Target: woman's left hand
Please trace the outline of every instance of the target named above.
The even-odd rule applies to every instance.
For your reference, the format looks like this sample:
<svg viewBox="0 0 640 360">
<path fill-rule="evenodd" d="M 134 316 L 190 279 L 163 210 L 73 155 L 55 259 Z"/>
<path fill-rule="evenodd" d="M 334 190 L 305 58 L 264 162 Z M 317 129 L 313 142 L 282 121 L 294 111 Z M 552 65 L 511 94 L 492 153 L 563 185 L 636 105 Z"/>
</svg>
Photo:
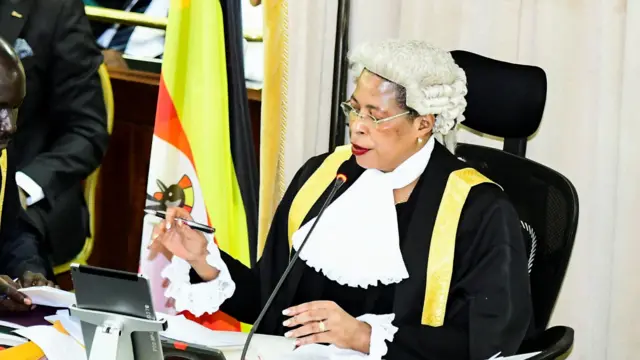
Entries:
<svg viewBox="0 0 640 360">
<path fill-rule="evenodd" d="M 347 313 L 334 302 L 328 301 L 313 301 L 286 309 L 283 314 L 291 317 L 282 324 L 287 327 L 299 327 L 286 333 L 285 337 L 296 338 L 298 346 L 315 343 L 329 343 L 345 349 L 351 349 L 365 353 L 369 353 L 371 330 L 370 325 L 358 320 Z"/>
</svg>

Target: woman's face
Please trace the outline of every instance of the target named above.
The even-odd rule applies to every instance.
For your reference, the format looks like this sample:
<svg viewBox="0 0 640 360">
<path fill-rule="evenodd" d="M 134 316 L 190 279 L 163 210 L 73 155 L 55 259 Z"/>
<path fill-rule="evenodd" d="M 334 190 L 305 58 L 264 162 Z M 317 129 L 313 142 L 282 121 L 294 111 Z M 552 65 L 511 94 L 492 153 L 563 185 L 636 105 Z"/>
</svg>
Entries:
<svg viewBox="0 0 640 360">
<path fill-rule="evenodd" d="M 364 168 L 372 168 L 384 171 L 392 171 L 403 162 L 416 152 L 426 143 L 431 133 L 434 117 L 430 115 L 413 118 L 406 114 L 387 121 L 376 124 L 366 115 L 370 115 L 379 120 L 408 112 L 396 102 L 396 85 L 372 73 L 365 70 L 359 77 L 354 91 L 349 101 L 350 105 L 363 116 L 349 116 L 350 134 L 353 152 L 359 165 Z M 420 144 L 417 139 L 423 140 Z"/>
</svg>

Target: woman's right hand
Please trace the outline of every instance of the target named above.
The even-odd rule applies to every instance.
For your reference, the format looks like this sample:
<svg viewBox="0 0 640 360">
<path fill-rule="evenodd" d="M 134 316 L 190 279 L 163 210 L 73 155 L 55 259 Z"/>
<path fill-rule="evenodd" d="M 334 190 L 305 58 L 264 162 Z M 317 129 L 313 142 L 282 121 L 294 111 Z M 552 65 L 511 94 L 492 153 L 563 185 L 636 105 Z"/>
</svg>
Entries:
<svg viewBox="0 0 640 360">
<path fill-rule="evenodd" d="M 166 214 L 166 219 L 155 226 L 152 235 L 152 242 L 149 246 L 152 258 L 158 253 L 163 253 L 170 260 L 171 255 L 181 258 L 188 262 L 205 281 L 209 281 L 217 278 L 219 271 L 206 263 L 206 257 L 208 254 L 207 247 L 208 241 L 202 233 L 192 229 L 180 219 L 193 220 L 190 214 L 185 209 L 175 207 L 173 208 L 168 208 Z"/>
</svg>

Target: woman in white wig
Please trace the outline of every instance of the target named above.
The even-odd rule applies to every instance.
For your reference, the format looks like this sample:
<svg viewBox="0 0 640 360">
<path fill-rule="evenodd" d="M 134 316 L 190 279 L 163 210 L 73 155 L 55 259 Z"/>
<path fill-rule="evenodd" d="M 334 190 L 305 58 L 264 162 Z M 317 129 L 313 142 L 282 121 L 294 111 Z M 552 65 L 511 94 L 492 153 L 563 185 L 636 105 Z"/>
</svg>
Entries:
<svg viewBox="0 0 640 360">
<path fill-rule="evenodd" d="M 361 45 L 350 54 L 350 63 L 360 71 L 355 92 L 341 107 L 349 121 L 352 144 L 310 159 L 297 173 L 276 212 L 262 256 L 256 267 L 251 270 L 219 249 L 201 234 L 187 227 L 178 218 L 189 218 L 187 211 L 172 208 L 166 221 L 156 227 L 151 247 L 174 258 L 163 274 L 170 282 L 165 294 L 174 299 L 177 311 L 189 310 L 196 315 L 221 310 L 243 322 L 253 323 L 330 193 L 336 174 L 344 174 L 348 179 L 322 217 L 257 332 L 294 337 L 302 352 L 311 343 L 326 344 L 337 354 L 376 359 L 486 359 L 497 353 L 514 354 L 524 337 L 532 314 L 525 250 L 516 213 L 501 188 L 454 156 L 456 126 L 464 119 L 466 78 L 449 53 L 420 41 L 387 41 Z"/>
</svg>

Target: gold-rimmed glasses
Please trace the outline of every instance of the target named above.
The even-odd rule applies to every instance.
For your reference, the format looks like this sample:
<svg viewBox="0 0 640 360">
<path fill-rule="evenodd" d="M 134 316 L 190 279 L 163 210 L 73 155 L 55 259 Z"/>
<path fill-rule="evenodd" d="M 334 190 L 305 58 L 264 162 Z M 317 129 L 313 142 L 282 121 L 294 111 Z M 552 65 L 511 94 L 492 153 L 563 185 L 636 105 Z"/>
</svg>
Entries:
<svg viewBox="0 0 640 360">
<path fill-rule="evenodd" d="M 397 118 L 402 116 L 410 114 L 410 111 L 406 111 L 402 113 L 394 115 L 381 119 L 376 118 L 370 114 L 363 114 L 356 110 L 348 101 L 340 104 L 340 106 L 345 116 L 350 122 L 358 118 L 365 121 L 377 126 L 381 123 L 389 121 Z"/>
</svg>

